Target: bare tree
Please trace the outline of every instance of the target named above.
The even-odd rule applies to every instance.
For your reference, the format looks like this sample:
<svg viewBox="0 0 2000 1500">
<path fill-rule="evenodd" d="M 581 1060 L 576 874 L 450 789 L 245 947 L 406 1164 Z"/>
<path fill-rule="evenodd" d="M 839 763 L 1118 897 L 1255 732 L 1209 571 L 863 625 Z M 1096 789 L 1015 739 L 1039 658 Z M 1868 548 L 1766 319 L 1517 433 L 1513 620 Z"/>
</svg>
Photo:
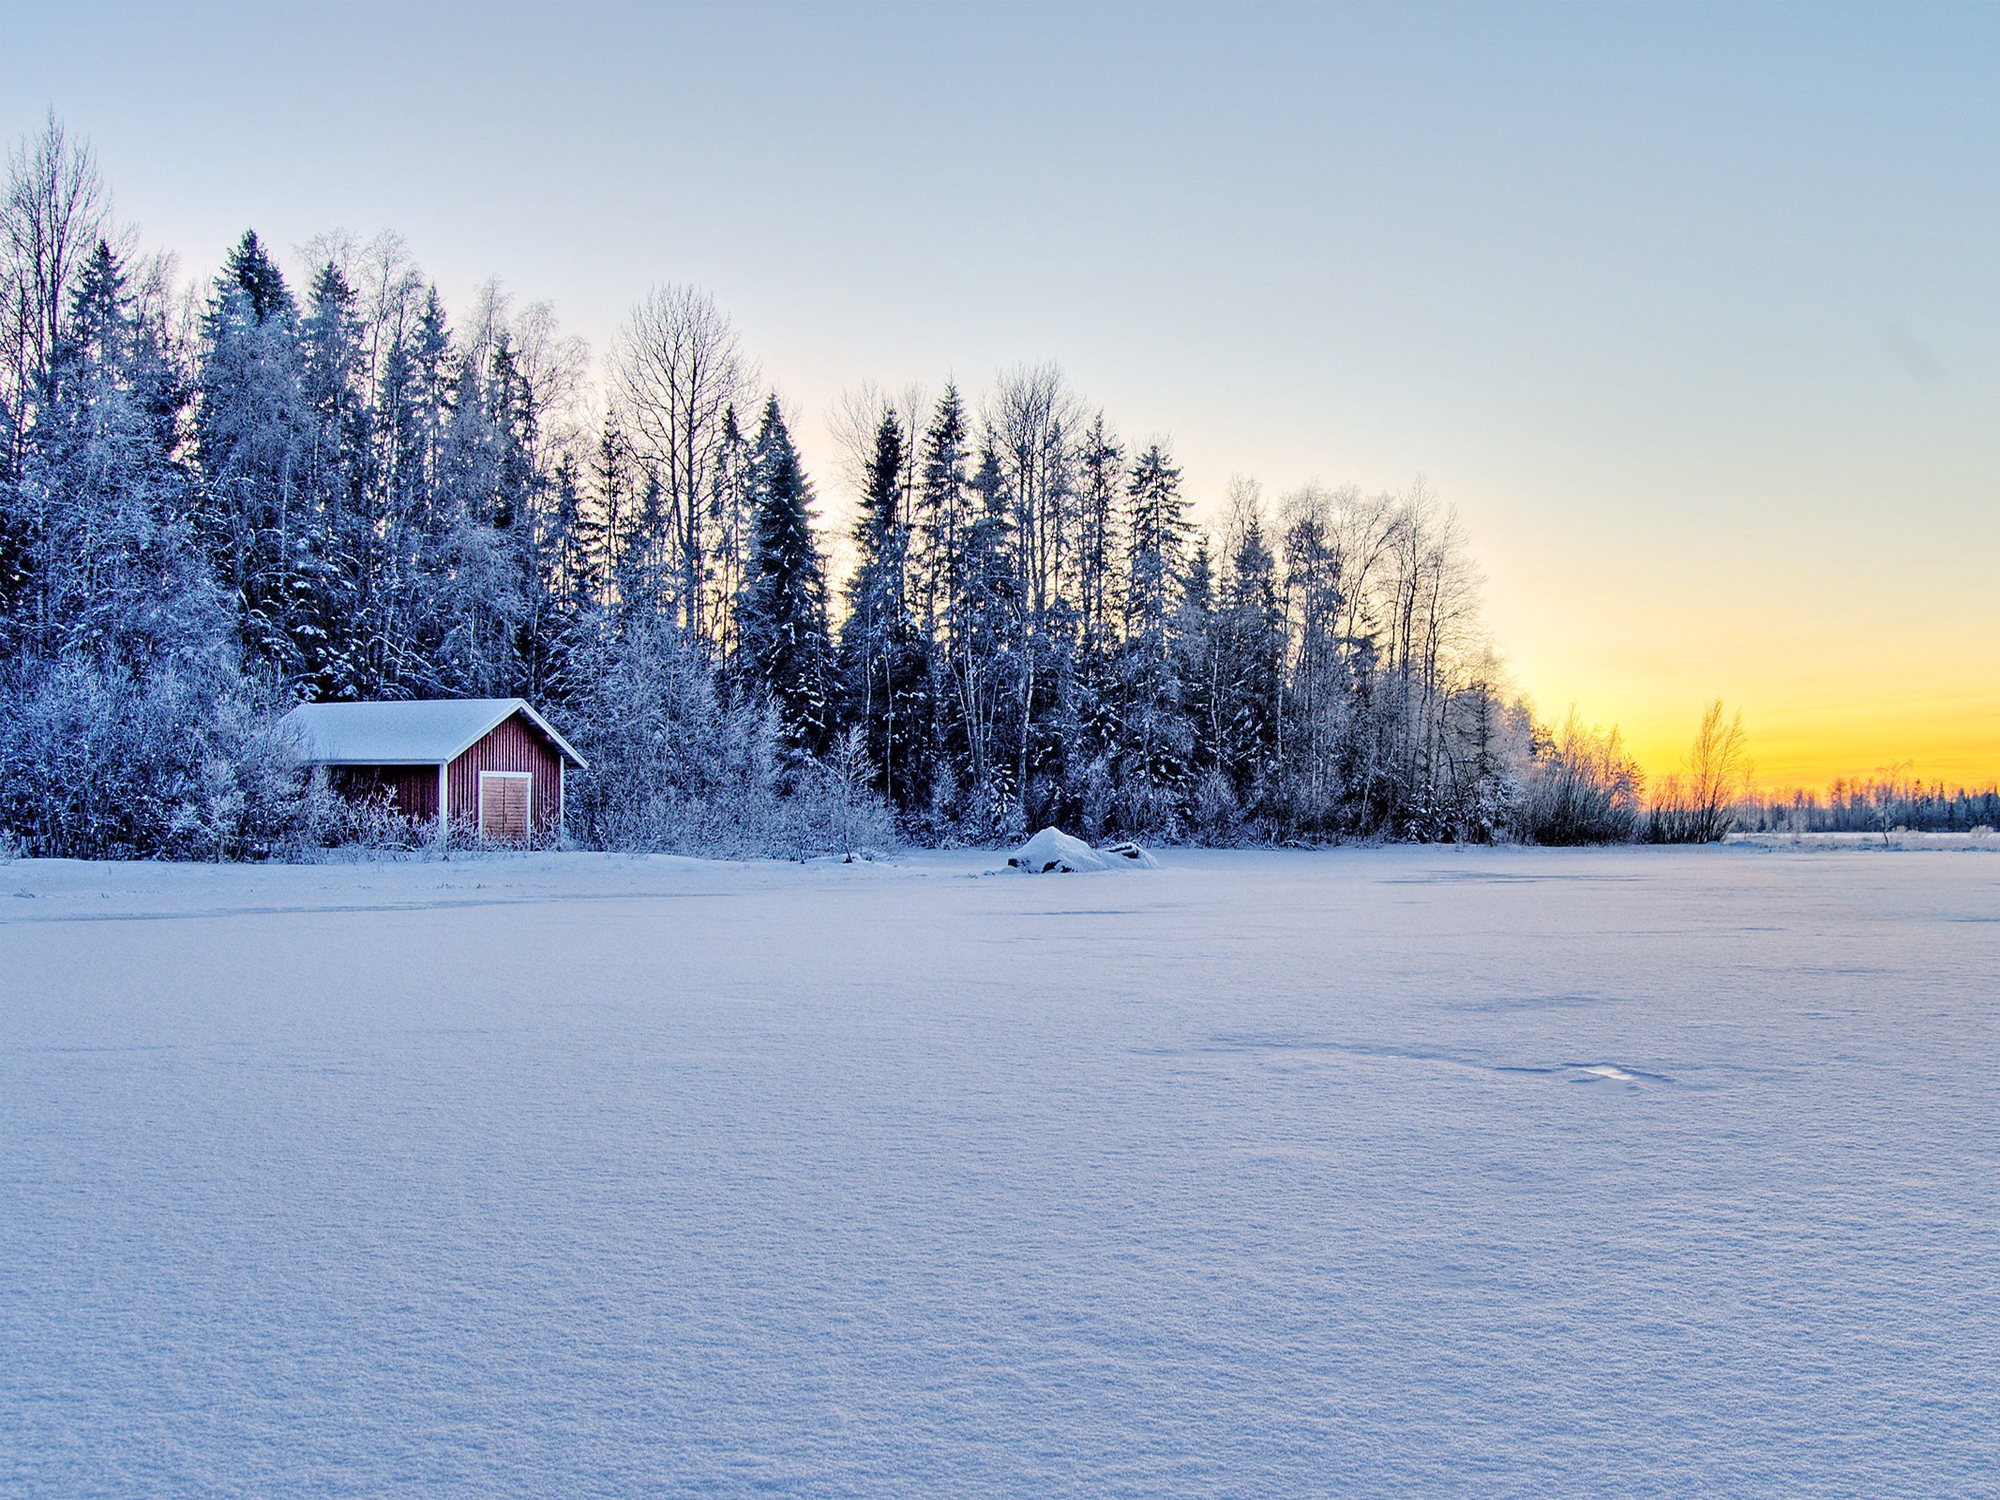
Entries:
<svg viewBox="0 0 2000 1500">
<path fill-rule="evenodd" d="M 1704 711 L 1682 771 L 1664 778 L 1651 810 L 1647 834 L 1657 843 L 1692 843 L 1720 841 L 1734 824 L 1738 805 L 1747 792 L 1753 769 L 1747 755 L 1747 738 L 1738 713 L 1725 722 L 1723 701 L 1718 697 Z"/>
<path fill-rule="evenodd" d="M 1582 723 L 1572 707 L 1562 728 L 1552 733 L 1537 733 L 1529 779 L 1515 813 L 1517 833 L 1527 841 L 1546 845 L 1569 845 L 1630 840 L 1644 778 L 1615 727 L 1606 734 Z"/>
<path fill-rule="evenodd" d="M 1753 769 L 1747 755 L 1747 739 L 1739 712 L 1724 723 L 1724 702 L 1717 697 L 1706 710 L 1691 747 L 1689 759 L 1689 788 L 1705 840 L 1719 840 L 1728 831 L 1735 806 L 1745 791 Z"/>
<path fill-rule="evenodd" d="M 734 329 L 707 293 L 688 285 L 658 287 L 632 310 L 615 346 L 614 387 L 624 426 L 643 463 L 659 481 L 669 534 L 667 542 L 676 563 L 678 602 L 683 626 L 694 639 L 709 640 L 717 622 L 704 620 L 703 598 L 708 556 L 704 500 L 712 487 L 712 468 L 723 439 L 726 414 L 741 404 L 753 378 Z"/>
<path fill-rule="evenodd" d="M 403 237 L 385 230 L 352 255 L 352 269 L 343 268 L 355 284 L 360 298 L 359 312 L 364 326 L 367 399 L 375 403 L 390 351 L 408 340 L 424 302 L 425 281 Z"/>
<path fill-rule="evenodd" d="M 1040 624 L 1063 587 L 1074 535 L 1074 440 L 1082 434 L 1086 419 L 1083 403 L 1069 387 L 1059 368 L 1052 363 L 1003 371 L 989 401 L 985 421 L 999 457 L 1012 508 L 1024 600 L 1032 623 Z"/>
<path fill-rule="evenodd" d="M 537 419 L 533 460 L 538 469 L 552 463 L 555 455 L 566 453 L 580 465 L 587 457 L 590 346 L 586 338 L 563 334 L 552 303 L 536 300 L 513 317 L 510 330 L 518 367 L 532 395 Z"/>
<path fill-rule="evenodd" d="M 894 392 L 866 379 L 843 390 L 828 414 L 827 426 L 835 445 L 839 480 L 846 490 L 858 496 L 865 487 L 874 458 L 876 439 L 884 416 L 893 413 L 905 434 L 921 435 L 927 423 L 933 401 L 927 384 L 913 380 Z M 915 459 L 906 460 L 903 488 L 906 504 L 914 485 Z M 917 446 L 913 440 L 909 451 L 914 454 Z M 899 518 L 908 523 L 907 513 Z"/>
<path fill-rule="evenodd" d="M 1019 673 L 1017 797 L 1025 815 L 1037 693 L 1051 610 L 1063 596 L 1067 569 L 1073 568 L 1077 487 L 1075 481 L 1076 438 L 1084 431 L 1085 408 L 1056 365 L 1051 363 L 1003 372 L 988 405 L 985 424 L 996 454 L 1012 512 L 1022 612 L 1023 670 Z"/>
<path fill-rule="evenodd" d="M 1912 761 L 1904 760 L 1889 766 L 1876 768 L 1867 792 L 1871 816 L 1886 845 L 1890 844 L 1896 828 L 1908 822 L 1908 809 L 1913 799 L 1914 788 L 1911 783 Z"/>
<path fill-rule="evenodd" d="M 0 398 L 8 424 L 9 468 L 18 463 L 22 443 L 49 378 L 70 297 L 86 259 L 110 232 L 110 201 L 89 142 L 72 140 L 51 110 L 40 135 L 17 145 L 9 154 L 5 197 L 0 199 Z"/>
</svg>

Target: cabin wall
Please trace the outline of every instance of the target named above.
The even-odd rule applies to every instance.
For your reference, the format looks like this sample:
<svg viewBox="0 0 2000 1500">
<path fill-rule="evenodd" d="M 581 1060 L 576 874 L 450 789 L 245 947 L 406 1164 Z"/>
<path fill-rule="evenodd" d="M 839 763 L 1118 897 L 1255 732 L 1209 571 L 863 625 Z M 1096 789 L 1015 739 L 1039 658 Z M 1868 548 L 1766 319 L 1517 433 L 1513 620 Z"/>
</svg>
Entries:
<svg viewBox="0 0 2000 1500">
<path fill-rule="evenodd" d="M 454 826 L 477 827 L 480 770 L 526 772 L 533 777 L 532 807 L 537 840 L 553 840 L 560 829 L 561 780 L 559 754 L 523 717 L 518 713 L 501 724 L 449 765 L 449 803 Z M 435 770 L 428 772 L 435 787 Z M 431 804 L 435 816 L 435 792 Z"/>
<path fill-rule="evenodd" d="M 434 823 L 437 815 L 438 774 L 435 766 L 393 766 L 373 767 L 345 766 L 328 768 L 329 785 L 334 791 L 351 800 L 359 801 L 384 794 L 393 795 L 395 810 L 418 823 Z"/>
</svg>

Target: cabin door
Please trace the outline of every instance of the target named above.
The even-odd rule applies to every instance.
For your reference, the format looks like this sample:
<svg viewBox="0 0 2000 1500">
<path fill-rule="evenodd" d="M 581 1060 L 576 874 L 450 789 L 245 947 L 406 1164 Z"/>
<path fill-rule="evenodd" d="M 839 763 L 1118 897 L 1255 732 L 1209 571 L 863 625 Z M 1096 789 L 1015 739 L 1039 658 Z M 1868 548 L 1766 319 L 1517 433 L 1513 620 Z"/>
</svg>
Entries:
<svg viewBox="0 0 2000 1500">
<path fill-rule="evenodd" d="M 481 771 L 479 775 L 479 831 L 484 840 L 524 845 L 528 840 L 532 814 L 532 778 L 529 773 Z"/>
</svg>

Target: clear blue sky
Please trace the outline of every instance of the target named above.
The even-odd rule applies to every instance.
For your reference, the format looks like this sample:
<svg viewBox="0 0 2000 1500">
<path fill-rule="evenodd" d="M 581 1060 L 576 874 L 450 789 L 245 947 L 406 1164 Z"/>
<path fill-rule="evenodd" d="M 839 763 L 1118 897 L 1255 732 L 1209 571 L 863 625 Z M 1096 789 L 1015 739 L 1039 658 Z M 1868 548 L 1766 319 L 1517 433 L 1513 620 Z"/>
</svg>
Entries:
<svg viewBox="0 0 2000 1500">
<path fill-rule="evenodd" d="M 1420 473 L 1462 509 L 1485 567 L 1497 643 L 1544 709 L 1618 720 L 1659 770 L 1712 694 L 1742 705 L 1768 776 L 1818 775 L 1900 761 L 1981 779 L 2000 769 L 2000 104 L 2000 8 L 944 7 L 666 8 L 39 6 L 0 6 L 0 132 L 31 131 L 49 106 L 96 144 L 123 217 L 205 277 L 245 226 L 288 248 L 327 228 L 397 229 L 457 306 L 490 274 L 599 346 L 651 283 L 690 280 L 713 291 L 800 417 L 808 455 L 834 489 L 821 420 L 843 386 L 956 376 L 975 391 L 1003 364 L 1053 358 L 1133 438 L 1170 434 L 1203 506 L 1239 473 L 1277 493 L 1308 478 L 1400 488 Z"/>
</svg>

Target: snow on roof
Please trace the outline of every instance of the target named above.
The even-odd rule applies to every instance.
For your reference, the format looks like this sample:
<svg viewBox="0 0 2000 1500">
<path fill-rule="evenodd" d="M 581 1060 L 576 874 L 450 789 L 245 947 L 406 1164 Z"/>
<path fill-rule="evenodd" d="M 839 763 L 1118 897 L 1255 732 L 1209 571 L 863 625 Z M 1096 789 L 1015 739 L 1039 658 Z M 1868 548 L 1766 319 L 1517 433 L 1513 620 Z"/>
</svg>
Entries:
<svg viewBox="0 0 2000 1500">
<path fill-rule="evenodd" d="M 296 735 L 307 761 L 328 765 L 436 765 L 450 762 L 515 713 L 525 714 L 571 764 L 581 769 L 588 764 L 523 698 L 422 700 L 298 705 L 283 717 L 279 727 Z"/>
</svg>

